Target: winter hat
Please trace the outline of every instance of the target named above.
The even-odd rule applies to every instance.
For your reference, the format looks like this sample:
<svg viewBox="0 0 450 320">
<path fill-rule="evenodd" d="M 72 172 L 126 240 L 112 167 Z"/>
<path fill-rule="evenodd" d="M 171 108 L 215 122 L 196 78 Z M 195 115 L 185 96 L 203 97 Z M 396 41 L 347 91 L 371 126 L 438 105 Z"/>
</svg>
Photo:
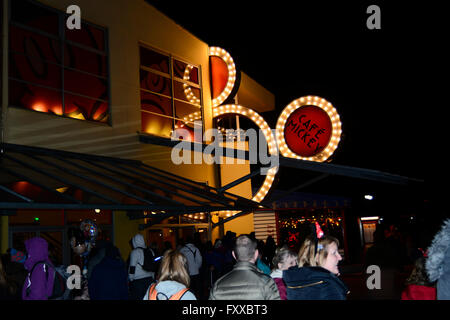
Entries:
<svg viewBox="0 0 450 320">
<path fill-rule="evenodd" d="M 26 256 L 24 252 L 16 250 L 17 249 L 11 248 L 10 253 L 11 257 L 11 261 L 13 262 L 24 263 L 26 260 Z"/>
</svg>

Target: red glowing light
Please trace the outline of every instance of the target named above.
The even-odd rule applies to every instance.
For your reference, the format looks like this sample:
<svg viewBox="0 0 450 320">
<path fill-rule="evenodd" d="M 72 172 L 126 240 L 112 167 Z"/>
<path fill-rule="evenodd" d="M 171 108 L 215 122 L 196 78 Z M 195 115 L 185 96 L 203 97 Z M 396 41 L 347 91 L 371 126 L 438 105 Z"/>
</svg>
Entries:
<svg viewBox="0 0 450 320">
<path fill-rule="evenodd" d="M 306 105 L 295 110 L 288 118 L 284 129 L 284 137 L 287 145 L 291 151 L 302 157 L 311 157 L 318 154 L 326 148 L 330 141 L 332 134 L 332 122 L 326 111 L 318 107 L 311 105 Z"/>
</svg>

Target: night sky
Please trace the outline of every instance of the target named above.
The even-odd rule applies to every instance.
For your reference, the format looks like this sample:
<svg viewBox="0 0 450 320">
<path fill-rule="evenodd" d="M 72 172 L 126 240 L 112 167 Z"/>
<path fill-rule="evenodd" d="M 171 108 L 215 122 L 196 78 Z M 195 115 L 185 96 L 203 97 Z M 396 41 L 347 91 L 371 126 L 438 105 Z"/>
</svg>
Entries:
<svg viewBox="0 0 450 320">
<path fill-rule="evenodd" d="M 436 166 L 436 157 L 441 152 L 445 135 L 446 120 L 444 115 L 448 106 L 440 98 L 442 83 L 438 76 L 443 73 L 444 54 L 443 21 L 439 16 L 444 9 L 429 4 L 421 6 L 407 2 L 386 3 L 382 2 L 348 1 L 288 1 L 266 2 L 231 1 L 214 4 L 202 2 L 149 1 L 180 25 L 211 46 L 220 46 L 229 52 L 239 68 L 276 95 L 276 111 L 263 115 L 273 129 L 283 108 L 293 100 L 306 95 L 318 95 L 328 100 L 334 105 L 341 117 L 343 134 L 339 147 L 333 156 L 333 163 L 377 170 L 400 175 L 428 180 L 431 175 L 430 167 Z M 369 30 L 365 24 L 370 15 L 366 11 L 370 4 L 379 4 L 381 11 L 381 30 Z"/>
</svg>

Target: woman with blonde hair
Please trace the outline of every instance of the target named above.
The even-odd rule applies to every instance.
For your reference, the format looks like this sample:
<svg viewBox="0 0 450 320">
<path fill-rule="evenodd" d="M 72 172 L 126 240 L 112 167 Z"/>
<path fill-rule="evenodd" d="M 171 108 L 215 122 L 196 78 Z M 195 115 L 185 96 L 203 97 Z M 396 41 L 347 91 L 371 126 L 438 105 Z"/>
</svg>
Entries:
<svg viewBox="0 0 450 320">
<path fill-rule="evenodd" d="M 338 250 L 339 242 L 336 238 L 329 236 L 325 236 L 317 223 L 312 226 L 313 234 L 306 238 L 300 249 L 298 259 L 298 268 L 291 268 L 283 272 L 283 279 L 286 284 L 288 300 L 345 300 L 348 290 L 345 284 L 338 278 L 339 272 L 338 264 L 342 259 Z"/>
<path fill-rule="evenodd" d="M 177 250 L 168 250 L 164 253 L 158 274 L 157 281 L 151 285 L 144 296 L 143 300 L 196 300 L 195 295 L 189 290 L 190 280 L 187 264 L 187 260 L 185 256 Z"/>
</svg>

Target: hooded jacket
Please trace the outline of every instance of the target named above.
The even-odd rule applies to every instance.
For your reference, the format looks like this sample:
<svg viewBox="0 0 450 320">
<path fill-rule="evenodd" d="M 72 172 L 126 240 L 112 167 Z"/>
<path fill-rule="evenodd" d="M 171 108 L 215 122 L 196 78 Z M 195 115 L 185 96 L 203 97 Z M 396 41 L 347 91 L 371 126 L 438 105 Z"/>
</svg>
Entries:
<svg viewBox="0 0 450 320">
<path fill-rule="evenodd" d="M 329 271 L 321 267 L 300 267 L 295 266 L 283 271 L 283 279 L 285 282 L 287 290 L 287 300 L 346 300 L 348 289 L 344 283 L 335 275 Z"/>
<path fill-rule="evenodd" d="M 188 265 L 188 269 L 189 273 L 190 276 L 194 276 L 199 274 L 199 270 L 202 265 L 202 256 L 199 250 L 195 245 L 191 243 L 187 243 L 186 245 L 182 247 L 179 251 L 186 257 Z"/>
<path fill-rule="evenodd" d="M 22 300 L 47 300 L 52 294 L 54 281 L 55 269 L 53 268 L 49 268 L 48 273 L 48 281 L 47 278 L 46 271 L 47 265 L 41 264 L 35 267 L 32 274 L 28 273 L 23 286 L 22 293 Z M 47 241 L 40 237 L 36 237 L 25 241 L 25 246 L 28 256 L 24 264 L 25 268 L 30 272 L 36 263 L 42 261 L 52 264 L 48 256 L 48 245 Z M 29 294 L 27 294 L 27 290 L 29 287 Z"/>
<path fill-rule="evenodd" d="M 130 263 L 128 273 L 129 280 L 132 281 L 140 279 L 148 278 L 150 277 L 155 278 L 155 273 L 146 271 L 141 267 L 144 263 L 144 250 L 146 247 L 145 241 L 143 235 L 137 234 L 133 237 L 132 242 L 133 248 L 134 248 L 130 254 Z"/>
<path fill-rule="evenodd" d="M 435 236 L 430 247 L 428 249 L 428 257 L 426 263 L 426 270 L 430 281 L 432 282 L 437 281 L 437 300 L 450 300 L 450 219 L 446 219 L 442 228 Z"/>
<path fill-rule="evenodd" d="M 105 257 L 94 268 L 88 283 L 89 296 L 91 300 L 128 300 L 128 291 L 127 274 L 125 264 L 121 258 L 119 250 L 112 245 L 105 248 Z"/>
<path fill-rule="evenodd" d="M 259 271 L 254 263 L 241 261 L 236 263 L 232 271 L 231 271 L 216 281 L 210 293 L 209 300 L 280 300 L 280 297 L 276 283 L 271 277 Z"/>
<path fill-rule="evenodd" d="M 187 288 L 183 284 L 176 281 L 168 280 L 157 283 L 155 290 L 158 292 L 157 297 L 158 300 L 168 300 L 171 296 L 185 288 Z M 181 300 L 196 300 L 195 296 L 191 291 L 187 291 L 180 299 Z M 149 288 L 144 296 L 143 300 L 148 300 L 150 286 Z"/>
</svg>

